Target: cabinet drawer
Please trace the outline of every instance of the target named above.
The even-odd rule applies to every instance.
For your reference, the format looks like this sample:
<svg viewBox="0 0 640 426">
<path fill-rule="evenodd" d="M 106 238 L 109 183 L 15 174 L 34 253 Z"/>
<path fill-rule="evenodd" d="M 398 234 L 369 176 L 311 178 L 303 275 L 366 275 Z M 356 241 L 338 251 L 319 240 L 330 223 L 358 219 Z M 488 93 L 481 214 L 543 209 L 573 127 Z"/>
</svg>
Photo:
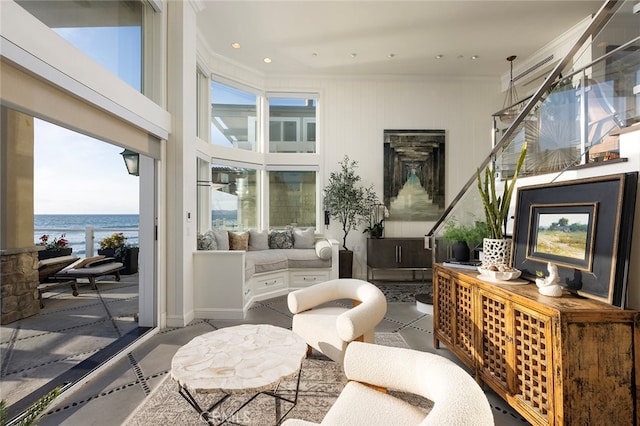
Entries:
<svg viewBox="0 0 640 426">
<path fill-rule="evenodd" d="M 243 298 L 245 305 L 251 297 L 253 292 L 252 291 L 252 287 L 248 285 L 245 284 L 243 287 Z"/>
<path fill-rule="evenodd" d="M 284 275 L 273 275 L 271 276 L 257 279 L 254 284 L 254 289 L 253 296 L 257 295 L 272 291 L 277 289 L 284 288 L 286 283 Z"/>
<path fill-rule="evenodd" d="M 291 272 L 291 285 L 294 287 L 305 287 L 329 280 L 329 272 L 320 271 L 316 272 Z"/>
</svg>

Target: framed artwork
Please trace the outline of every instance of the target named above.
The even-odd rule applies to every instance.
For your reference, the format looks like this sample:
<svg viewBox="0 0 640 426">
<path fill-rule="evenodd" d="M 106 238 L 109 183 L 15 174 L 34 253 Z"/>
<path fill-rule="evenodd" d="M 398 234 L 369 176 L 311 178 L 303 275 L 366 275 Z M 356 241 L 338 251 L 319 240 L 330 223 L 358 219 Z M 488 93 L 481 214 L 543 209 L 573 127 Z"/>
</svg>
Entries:
<svg viewBox="0 0 640 426">
<path fill-rule="evenodd" d="M 568 267 L 576 268 L 585 271 L 590 271 L 593 263 L 593 242 L 595 235 L 595 226 L 597 215 L 597 203 L 589 203 L 585 204 L 559 204 L 555 205 L 539 204 L 531 205 L 530 222 L 528 237 L 526 258 L 534 261 L 549 262 Z"/>
<path fill-rule="evenodd" d="M 516 215 L 514 224 L 513 267 L 521 270 L 524 277 L 535 278 L 537 271 L 547 272 L 547 261 L 557 265 L 561 284 L 571 291 L 583 296 L 624 308 L 626 301 L 626 293 L 633 224 L 638 178 L 638 172 L 632 172 L 585 179 L 519 188 L 516 201 Z"/>
<path fill-rule="evenodd" d="M 445 206 L 445 130 L 384 130 L 384 203 L 389 212 L 388 221 L 435 221 L 443 214 Z"/>
</svg>

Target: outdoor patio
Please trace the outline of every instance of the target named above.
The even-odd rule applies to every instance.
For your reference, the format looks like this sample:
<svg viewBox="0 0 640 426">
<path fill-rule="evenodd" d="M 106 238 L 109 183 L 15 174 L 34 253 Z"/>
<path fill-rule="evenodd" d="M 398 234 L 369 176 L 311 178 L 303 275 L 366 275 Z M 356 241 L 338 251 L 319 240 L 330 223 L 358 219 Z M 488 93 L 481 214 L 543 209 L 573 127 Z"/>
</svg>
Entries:
<svg viewBox="0 0 640 426">
<path fill-rule="evenodd" d="M 121 275 L 121 281 L 114 281 L 113 275 L 99 278 L 97 282 L 97 290 L 91 290 L 87 280 L 79 280 L 79 293 L 77 297 L 73 297 L 71 286 L 65 285 L 43 293 L 44 308 L 37 315 L 5 325 L 0 326 L 0 336 L 2 397 L 10 407 L 46 384 L 137 328 L 138 296 L 138 275 Z"/>
</svg>

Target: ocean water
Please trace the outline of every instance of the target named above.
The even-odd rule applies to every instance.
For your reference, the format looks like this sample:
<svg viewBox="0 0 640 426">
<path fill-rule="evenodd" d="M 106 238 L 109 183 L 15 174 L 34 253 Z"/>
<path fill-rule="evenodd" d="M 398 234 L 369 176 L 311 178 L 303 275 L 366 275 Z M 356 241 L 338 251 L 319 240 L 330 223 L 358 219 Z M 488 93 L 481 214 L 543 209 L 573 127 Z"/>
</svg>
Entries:
<svg viewBox="0 0 640 426">
<path fill-rule="evenodd" d="M 93 214 L 35 214 L 34 219 L 34 242 L 37 244 L 41 235 L 48 234 L 50 242 L 55 237 L 59 238 L 63 233 L 69 242 L 69 246 L 73 248 L 73 254 L 81 257 L 86 255 L 85 233 L 86 227 L 92 227 L 94 231 L 94 254 L 97 254 L 100 240 L 116 232 L 123 232 L 129 245 L 139 245 L 139 214 L 109 214 L 105 215 Z"/>
</svg>

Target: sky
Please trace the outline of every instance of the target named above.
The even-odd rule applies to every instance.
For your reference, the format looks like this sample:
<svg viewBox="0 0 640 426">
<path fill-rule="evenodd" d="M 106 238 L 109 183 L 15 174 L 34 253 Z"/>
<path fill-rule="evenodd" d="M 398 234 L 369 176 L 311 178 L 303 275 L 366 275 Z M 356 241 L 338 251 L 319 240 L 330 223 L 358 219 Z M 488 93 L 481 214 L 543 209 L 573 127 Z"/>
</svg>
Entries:
<svg viewBox="0 0 640 426">
<path fill-rule="evenodd" d="M 128 174 L 121 154 L 122 148 L 80 134 L 35 118 L 34 187 L 34 214 L 137 214 L 139 210 L 139 178 Z"/>
<path fill-rule="evenodd" d="M 139 210 L 139 177 L 128 175 L 121 153 L 123 149 L 118 147 L 35 118 L 34 214 L 137 214 Z M 74 28 L 53 28 L 57 33 L 136 89 L 140 89 L 140 69 L 141 47 L 139 26 L 101 27 L 80 27 Z"/>
</svg>

